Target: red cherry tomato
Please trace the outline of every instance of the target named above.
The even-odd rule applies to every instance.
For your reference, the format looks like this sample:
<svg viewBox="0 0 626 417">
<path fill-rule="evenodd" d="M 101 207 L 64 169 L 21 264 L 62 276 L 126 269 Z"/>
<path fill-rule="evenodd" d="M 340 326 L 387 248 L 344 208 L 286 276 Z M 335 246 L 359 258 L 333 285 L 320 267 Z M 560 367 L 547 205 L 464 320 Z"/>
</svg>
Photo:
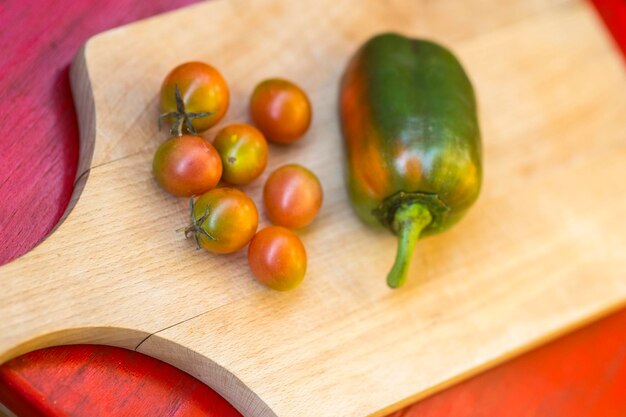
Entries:
<svg viewBox="0 0 626 417">
<path fill-rule="evenodd" d="M 311 121 L 311 104 L 305 92 L 296 85 L 289 81 L 281 79 L 270 79 L 260 83 L 253 92 L 250 105 L 251 117 L 255 124 L 263 133 L 269 141 L 281 144 L 289 144 L 300 138 L 309 128 Z"/>
<path fill-rule="evenodd" d="M 320 182 L 312 172 L 299 165 L 294 164 L 281 167 L 274 171 L 268 178 L 264 187 L 263 197 L 266 213 L 272 223 L 292 229 L 302 228 L 308 225 L 314 220 L 322 205 L 323 193 Z"/>
<path fill-rule="evenodd" d="M 292 232 L 286 228 L 275 226 L 270 226 L 262 230 L 253 237 L 248 249 L 248 259 L 251 270 L 258 281 L 275 290 L 284 291 L 293 289 L 301 283 L 306 273 L 307 259 L 305 248 L 299 238 Z"/>
<path fill-rule="evenodd" d="M 205 131 L 219 122 L 227 111 L 229 104 L 229 89 L 223 77 L 214 67 L 202 62 L 189 62 L 180 65 L 172 70 L 165 78 L 161 86 L 160 104 L 162 115 L 171 114 L 165 118 L 173 124 L 175 120 L 175 114 L 179 112 L 177 105 L 175 89 L 178 86 L 184 107 L 184 112 L 191 117 L 191 123 L 197 132 Z M 196 114 L 209 111 L 210 115 L 194 118 L 192 114 Z"/>
<path fill-rule="evenodd" d="M 213 143 L 221 158 L 223 167 L 223 180 L 233 184 L 241 185 L 246 184 L 257 178 L 263 171 L 267 165 L 268 151 L 268 145 L 263 135 L 259 130 L 252 126 L 247 124 L 234 124 L 226 127 L 219 131 Z"/>
<path fill-rule="evenodd" d="M 255 234 L 258 223 L 258 213 L 254 202 L 243 192 L 235 188 L 220 187 L 207 192 L 196 199 L 195 203 L 191 199 L 191 225 L 184 230 L 187 237 L 192 236 L 196 239 L 196 243 L 207 251 L 217 253 L 231 253 L 244 247 Z"/>
<path fill-rule="evenodd" d="M 154 156 L 153 163 L 153 175 L 160 186 L 171 194 L 178 196 L 189 196 L 203 193 L 215 187 L 219 181 L 222 173 L 222 164 L 219 155 L 212 145 L 199 136 L 184 135 L 179 137 L 170 138 L 159 146 Z"/>
</svg>

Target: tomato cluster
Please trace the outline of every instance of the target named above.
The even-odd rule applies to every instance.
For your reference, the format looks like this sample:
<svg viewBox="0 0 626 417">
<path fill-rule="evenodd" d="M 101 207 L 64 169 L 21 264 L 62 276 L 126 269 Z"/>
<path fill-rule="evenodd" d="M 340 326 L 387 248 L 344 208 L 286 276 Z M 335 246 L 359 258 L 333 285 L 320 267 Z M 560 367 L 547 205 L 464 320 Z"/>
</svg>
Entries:
<svg viewBox="0 0 626 417">
<path fill-rule="evenodd" d="M 267 140 L 284 146 L 299 139 L 307 132 L 311 122 L 311 104 L 305 92 L 292 82 L 281 79 L 272 79 L 260 82 L 251 95 L 250 116 L 255 126 L 243 122 L 227 125 L 217 132 L 212 143 L 198 135 L 219 123 L 228 110 L 230 97 L 228 85 L 218 70 L 203 62 L 187 62 L 173 69 L 165 78 L 161 87 L 159 124 L 166 121 L 170 126 L 170 137 L 157 148 L 153 161 L 153 174 L 156 181 L 164 190 L 176 196 L 190 197 L 190 225 L 181 229 L 187 237 L 193 237 L 197 246 L 214 253 L 232 253 L 248 245 L 248 260 L 251 271 L 258 281 L 271 288 L 282 291 L 296 288 L 305 277 L 307 261 L 306 251 L 299 237 L 291 230 L 309 226 L 321 209 L 323 192 L 320 182 L 310 170 L 295 164 L 282 166 L 270 174 L 264 186 L 263 199 L 266 215 L 275 226 L 267 227 L 257 233 L 258 212 L 254 201 L 242 191 L 233 187 L 247 184 L 259 177 L 267 167 L 269 150 Z"/>
</svg>

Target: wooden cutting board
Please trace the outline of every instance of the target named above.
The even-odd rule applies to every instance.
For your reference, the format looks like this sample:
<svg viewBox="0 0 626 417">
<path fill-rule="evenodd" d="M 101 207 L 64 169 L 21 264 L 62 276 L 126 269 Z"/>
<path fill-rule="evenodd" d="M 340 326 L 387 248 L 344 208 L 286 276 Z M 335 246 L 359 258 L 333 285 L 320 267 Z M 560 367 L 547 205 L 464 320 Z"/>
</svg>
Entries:
<svg viewBox="0 0 626 417">
<path fill-rule="evenodd" d="M 104 343 L 135 349 L 174 364 L 212 386 L 247 416 L 360 416 L 386 413 L 626 304 L 626 73 L 620 58 L 591 8 L 585 2 L 570 0 L 523 1 L 309 0 L 216 0 L 122 27 L 92 38 L 78 54 L 72 68 L 72 81 L 81 130 L 81 159 L 71 213 L 53 235 L 28 254 L 0 269 L 0 362 L 41 346 L 82 342 Z M 268 171 L 289 161 L 306 165 L 319 175 L 326 193 L 320 218 L 301 235 L 310 256 L 307 280 L 293 293 L 276 293 L 256 284 L 249 273 L 244 252 L 220 257 L 198 250 L 174 230 L 187 223 L 187 200 L 170 197 L 156 186 L 150 173 L 152 154 L 166 134 L 157 130 L 157 96 L 161 80 L 171 67 L 188 60 L 204 60 L 218 67 L 231 86 L 232 106 L 223 124 L 248 120 L 247 101 L 256 82 L 277 75 L 294 80 L 308 90 L 314 106 L 314 124 L 305 138 L 291 147 L 272 147 Z M 392 292 L 384 280 L 395 253 L 394 237 L 365 228 L 351 212 L 343 186 L 341 142 L 336 111 L 339 77 L 351 53 L 372 34 L 390 30 L 435 39 L 449 46 L 464 64 L 477 90 L 484 144 L 485 180 L 481 198 L 465 219 L 449 232 L 419 242 L 407 286 Z M 265 176 L 245 189 L 258 203 Z"/>
</svg>

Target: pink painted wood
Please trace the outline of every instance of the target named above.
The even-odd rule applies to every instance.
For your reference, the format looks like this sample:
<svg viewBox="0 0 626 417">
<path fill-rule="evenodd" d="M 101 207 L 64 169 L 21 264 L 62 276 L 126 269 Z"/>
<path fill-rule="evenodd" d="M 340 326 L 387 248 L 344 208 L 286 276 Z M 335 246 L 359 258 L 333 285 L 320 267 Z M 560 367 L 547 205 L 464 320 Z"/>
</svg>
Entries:
<svg viewBox="0 0 626 417">
<path fill-rule="evenodd" d="M 63 214 L 73 190 L 78 154 L 78 127 L 69 84 L 68 72 L 69 64 L 77 50 L 90 36 L 110 28 L 192 3 L 192 0 L 153 0 L 146 2 L 127 0 L 95 0 L 91 1 L 55 0 L 9 0 L 0 2 L 0 87 L 2 94 L 0 109 L 0 264 L 4 264 L 26 252 L 38 243 L 51 231 Z"/>
</svg>

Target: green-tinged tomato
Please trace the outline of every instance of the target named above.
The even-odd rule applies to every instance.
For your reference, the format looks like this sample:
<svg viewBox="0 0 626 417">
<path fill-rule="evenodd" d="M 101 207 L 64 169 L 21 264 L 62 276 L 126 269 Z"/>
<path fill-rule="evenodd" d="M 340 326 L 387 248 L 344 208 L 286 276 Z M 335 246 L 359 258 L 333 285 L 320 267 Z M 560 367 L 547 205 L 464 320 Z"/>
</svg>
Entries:
<svg viewBox="0 0 626 417">
<path fill-rule="evenodd" d="M 322 205 L 323 195 L 321 184 L 315 174 L 303 166 L 295 164 L 289 164 L 276 169 L 268 178 L 264 186 L 263 197 L 266 214 L 272 223 L 292 229 L 297 229 L 307 226 L 315 219 Z"/>
<path fill-rule="evenodd" d="M 219 155 L 212 145 L 201 137 L 189 135 L 170 138 L 161 144 L 154 155 L 153 164 L 153 175 L 157 182 L 163 189 L 176 196 L 189 196 L 201 194 L 214 188 L 219 181 L 222 173 L 222 163 Z"/>
<path fill-rule="evenodd" d="M 160 107 L 163 118 L 173 125 L 172 133 L 178 134 L 184 129 L 191 133 L 202 132 L 217 124 L 225 114 L 229 105 L 229 89 L 227 83 L 217 69 L 203 62 L 189 62 L 180 65 L 173 69 L 165 78 L 162 84 L 160 98 Z M 185 122 L 185 115 L 196 132 L 193 132 Z M 181 102 L 177 102 L 177 87 Z"/>
<path fill-rule="evenodd" d="M 223 170 L 223 180 L 232 184 L 241 185 L 247 184 L 257 178 L 263 171 L 267 165 L 268 153 L 268 145 L 263 135 L 259 130 L 252 126 L 247 124 L 233 124 L 226 127 L 219 131 L 213 143 L 222 160 Z"/>
<path fill-rule="evenodd" d="M 280 144 L 289 144 L 301 138 L 309 128 L 312 116 L 311 104 L 307 95 L 299 86 L 287 80 L 281 79 L 270 79 L 262 82 L 256 87 L 251 97 L 250 106 L 251 117 L 255 124 L 263 133 L 269 141 Z"/>
<path fill-rule="evenodd" d="M 197 245 L 210 252 L 219 253 L 231 253 L 243 248 L 255 234 L 258 223 L 258 213 L 254 203 L 244 192 L 233 188 L 221 187 L 212 190 L 198 197 L 195 201 L 191 200 L 191 224 L 184 229 L 186 237 L 193 236 Z"/>
<path fill-rule="evenodd" d="M 303 280 L 306 272 L 307 258 L 305 249 L 299 238 L 291 231 L 285 228 L 277 226 L 271 226 L 263 229 L 253 237 L 248 249 L 248 259 L 250 267 L 256 279 L 263 284 L 275 290 L 284 291 L 296 288 Z"/>
</svg>

